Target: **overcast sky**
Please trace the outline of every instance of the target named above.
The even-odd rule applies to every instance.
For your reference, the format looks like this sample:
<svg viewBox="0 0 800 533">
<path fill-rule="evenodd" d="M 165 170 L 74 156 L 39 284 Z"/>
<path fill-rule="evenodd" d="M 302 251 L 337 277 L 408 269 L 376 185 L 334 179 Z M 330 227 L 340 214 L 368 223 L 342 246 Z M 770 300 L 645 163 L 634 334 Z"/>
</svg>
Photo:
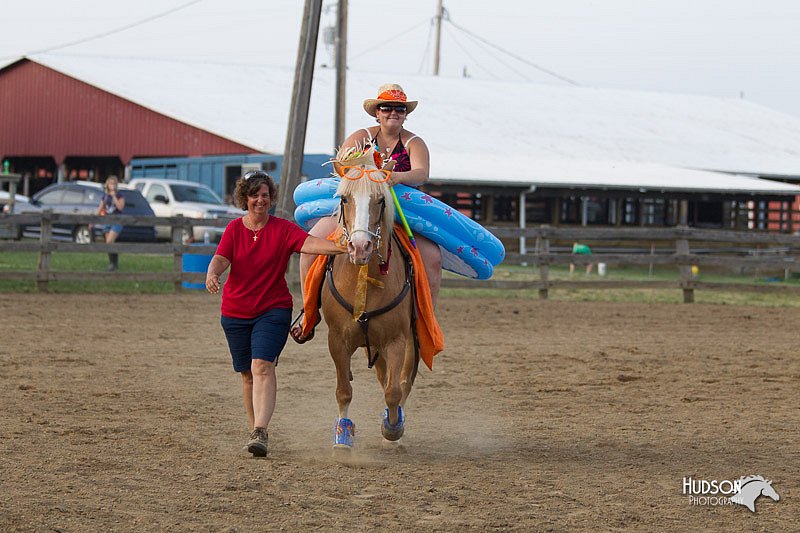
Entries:
<svg viewBox="0 0 800 533">
<path fill-rule="evenodd" d="M 786 0 L 553 0 L 443 0 L 450 20 L 443 25 L 440 75 L 566 85 L 564 78 L 584 86 L 678 92 L 747 99 L 800 117 L 800 2 Z M 228 62 L 292 66 L 296 57 L 303 0 L 30 0 L 3 3 L 0 37 L 0 61 L 37 52 Z M 351 70 L 384 72 L 393 68 L 401 85 L 403 73 L 431 73 L 433 49 L 432 19 L 436 0 L 406 0 L 394 3 L 371 0 L 349 0 L 348 60 Z M 333 25 L 336 1 L 326 0 L 321 28 Z M 318 64 L 330 63 L 331 56 L 320 36 Z M 396 6 L 379 12 L 379 5 Z"/>
</svg>

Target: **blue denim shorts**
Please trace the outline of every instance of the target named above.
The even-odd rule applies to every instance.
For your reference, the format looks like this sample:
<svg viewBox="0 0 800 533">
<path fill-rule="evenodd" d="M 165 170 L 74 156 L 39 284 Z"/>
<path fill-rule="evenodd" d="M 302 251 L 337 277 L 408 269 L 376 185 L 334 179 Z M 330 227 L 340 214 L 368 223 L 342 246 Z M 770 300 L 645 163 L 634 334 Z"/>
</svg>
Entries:
<svg viewBox="0 0 800 533">
<path fill-rule="evenodd" d="M 252 359 L 261 359 L 277 364 L 279 356 L 287 341 L 291 318 L 292 308 L 276 308 L 250 319 L 244 319 L 222 316 L 221 323 L 226 336 L 232 358 L 233 367 L 236 372 L 250 371 Z"/>
<path fill-rule="evenodd" d="M 115 224 L 111 225 L 107 225 L 103 226 L 103 232 L 106 233 L 112 231 L 118 234 L 118 235 L 122 232 L 123 228 L 123 226 L 119 224 Z"/>
</svg>

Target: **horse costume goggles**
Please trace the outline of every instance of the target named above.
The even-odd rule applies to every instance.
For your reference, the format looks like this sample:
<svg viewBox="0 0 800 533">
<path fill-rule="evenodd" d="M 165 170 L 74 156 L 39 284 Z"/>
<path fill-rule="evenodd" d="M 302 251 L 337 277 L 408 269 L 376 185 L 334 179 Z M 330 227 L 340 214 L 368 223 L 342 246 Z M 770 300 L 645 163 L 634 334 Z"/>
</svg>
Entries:
<svg viewBox="0 0 800 533">
<path fill-rule="evenodd" d="M 340 169 L 340 175 L 345 179 L 353 181 L 363 178 L 366 173 L 368 179 L 374 182 L 379 183 L 387 182 L 391 175 L 391 171 L 382 169 L 368 169 L 358 166 L 342 166 Z M 353 175 L 349 175 L 353 170 L 357 171 Z"/>
</svg>

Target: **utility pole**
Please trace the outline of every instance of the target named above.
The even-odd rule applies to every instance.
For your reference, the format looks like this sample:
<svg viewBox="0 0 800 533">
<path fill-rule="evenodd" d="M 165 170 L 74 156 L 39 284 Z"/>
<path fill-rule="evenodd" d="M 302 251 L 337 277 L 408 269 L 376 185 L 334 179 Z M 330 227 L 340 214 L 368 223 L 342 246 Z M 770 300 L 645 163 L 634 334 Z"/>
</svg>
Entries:
<svg viewBox="0 0 800 533">
<path fill-rule="evenodd" d="M 348 0 L 338 0 L 336 38 L 336 96 L 334 154 L 343 143 L 345 134 L 345 109 L 346 76 L 347 62 L 346 58 L 347 42 L 347 14 Z"/>
<path fill-rule="evenodd" d="M 433 75 L 438 77 L 439 73 L 440 54 L 441 32 L 441 25 L 443 13 L 442 0 L 437 0 L 436 14 L 434 18 L 435 26 L 435 41 L 434 56 Z"/>
<path fill-rule="evenodd" d="M 281 189 L 276 214 L 280 217 L 292 220 L 294 203 L 292 197 L 292 193 L 299 183 L 302 169 L 306 131 L 320 18 L 321 14 L 322 0 L 306 0 L 301 29 L 292 96 L 280 184 Z"/>
</svg>

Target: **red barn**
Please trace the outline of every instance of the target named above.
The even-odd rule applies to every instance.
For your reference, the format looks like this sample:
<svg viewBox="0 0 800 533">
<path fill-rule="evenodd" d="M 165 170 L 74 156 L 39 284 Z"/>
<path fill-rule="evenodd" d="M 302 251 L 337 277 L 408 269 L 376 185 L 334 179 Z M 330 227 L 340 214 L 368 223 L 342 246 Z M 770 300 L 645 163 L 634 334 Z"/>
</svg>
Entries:
<svg viewBox="0 0 800 533">
<path fill-rule="evenodd" d="M 111 174 L 122 176 L 126 165 L 135 157 L 188 156 L 261 153 L 252 148 L 169 117 L 98 88 L 28 59 L 22 59 L 0 69 L 0 158 L 9 163 L 10 171 L 30 177 L 30 189 L 25 193 L 32 193 L 57 179 L 78 178 L 100 180 Z"/>
</svg>

